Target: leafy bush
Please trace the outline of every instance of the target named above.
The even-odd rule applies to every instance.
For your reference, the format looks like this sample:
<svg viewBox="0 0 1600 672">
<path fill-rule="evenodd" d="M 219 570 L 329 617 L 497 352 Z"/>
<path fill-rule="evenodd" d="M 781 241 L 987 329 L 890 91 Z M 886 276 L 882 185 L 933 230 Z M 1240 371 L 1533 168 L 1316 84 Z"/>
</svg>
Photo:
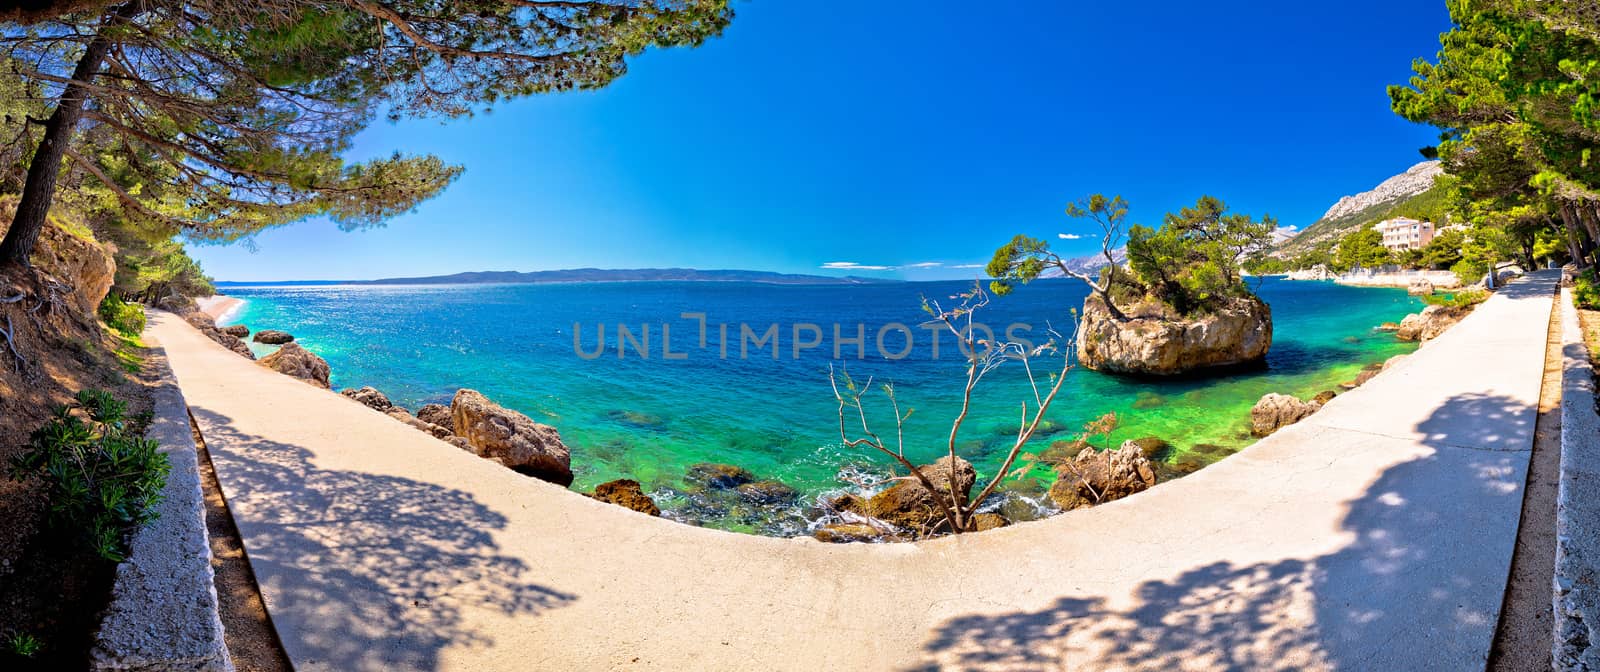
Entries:
<svg viewBox="0 0 1600 672">
<path fill-rule="evenodd" d="M 1595 269 L 1591 268 L 1578 275 L 1575 279 L 1573 289 L 1574 300 L 1577 307 L 1592 310 L 1600 310 L 1600 279 L 1597 278 Z"/>
<path fill-rule="evenodd" d="M 141 305 L 126 303 L 114 293 L 106 296 L 98 308 L 98 314 L 103 321 L 114 329 L 124 334 L 135 335 L 142 333 L 146 323 L 146 316 Z"/>
<path fill-rule="evenodd" d="M 1421 297 L 1425 304 L 1448 307 L 1466 307 L 1475 305 L 1482 302 L 1488 298 L 1488 292 L 1480 290 L 1470 290 L 1431 295 Z"/>
<path fill-rule="evenodd" d="M 51 526 L 81 536 L 100 557 L 120 562 L 127 554 L 126 534 L 156 517 L 152 507 L 157 503 L 171 465 L 166 455 L 159 452 L 157 442 L 142 437 L 142 427 L 136 428 L 125 422 L 126 404 L 109 393 L 97 390 L 80 390 L 73 403 L 55 408 L 53 419 L 32 434 L 27 451 L 13 458 L 10 471 L 13 481 L 35 476 L 44 479 Z"/>
</svg>

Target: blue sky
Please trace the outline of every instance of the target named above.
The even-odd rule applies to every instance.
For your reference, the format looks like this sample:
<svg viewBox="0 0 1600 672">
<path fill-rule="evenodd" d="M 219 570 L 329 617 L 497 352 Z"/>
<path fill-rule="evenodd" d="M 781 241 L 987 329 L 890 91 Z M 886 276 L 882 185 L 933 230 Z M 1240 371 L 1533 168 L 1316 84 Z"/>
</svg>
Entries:
<svg viewBox="0 0 1600 672">
<path fill-rule="evenodd" d="M 263 233 L 254 246 L 195 246 L 195 256 L 219 280 L 362 279 L 471 271 L 685 266 L 928 279 L 975 277 L 993 249 L 1019 232 L 1049 238 L 1067 254 L 1089 253 L 1094 242 L 1060 240 L 1056 234 L 1090 231 L 1061 213 L 1067 201 L 1098 191 L 1126 195 L 1135 221 L 1158 224 L 1162 214 L 1210 193 L 1242 212 L 1273 214 L 1286 224 L 1308 225 L 1340 196 L 1361 191 L 1421 160 L 1416 149 L 1433 142 L 1433 130 L 1402 121 L 1388 110 L 1385 85 L 1406 81 L 1413 57 L 1432 56 L 1449 19 L 1442 0 L 1353 0 L 1341 3 L 1169 2 L 1090 3 L 1007 0 L 982 5 L 942 1 L 854 3 L 762 0 L 737 4 L 738 16 L 724 35 L 700 48 L 651 52 L 632 61 L 629 74 L 604 90 L 527 98 L 470 119 L 378 122 L 360 136 L 351 157 L 431 152 L 468 170 L 445 194 L 378 229 L 348 234 L 318 219 Z M 833 271 L 830 261 L 888 268 Z"/>
</svg>

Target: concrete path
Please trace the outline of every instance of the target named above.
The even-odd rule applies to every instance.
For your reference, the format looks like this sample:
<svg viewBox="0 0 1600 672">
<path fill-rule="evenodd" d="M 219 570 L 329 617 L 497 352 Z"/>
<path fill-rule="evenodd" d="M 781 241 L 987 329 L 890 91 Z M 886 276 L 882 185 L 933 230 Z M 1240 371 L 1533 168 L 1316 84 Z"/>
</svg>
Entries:
<svg viewBox="0 0 1600 672">
<path fill-rule="evenodd" d="M 1497 294 L 1462 323 L 1370 383 L 1331 402 L 1322 412 L 1196 474 L 1110 505 L 975 535 L 912 544 L 842 545 L 754 537 L 688 527 L 605 505 L 480 460 L 342 397 L 266 370 L 228 352 L 168 314 L 154 316 L 149 333 L 165 347 L 208 445 L 276 626 L 297 668 L 304 670 L 899 670 L 1268 669 L 1481 670 L 1494 632 L 1518 522 L 1556 275 L 1540 273 Z"/>
</svg>

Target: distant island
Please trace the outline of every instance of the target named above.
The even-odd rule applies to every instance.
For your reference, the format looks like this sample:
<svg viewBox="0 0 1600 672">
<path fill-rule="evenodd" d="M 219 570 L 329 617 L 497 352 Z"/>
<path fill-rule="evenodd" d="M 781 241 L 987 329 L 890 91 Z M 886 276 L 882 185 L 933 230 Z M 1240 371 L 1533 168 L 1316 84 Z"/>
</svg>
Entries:
<svg viewBox="0 0 1600 672">
<path fill-rule="evenodd" d="M 531 284 L 554 283 L 679 281 L 704 282 L 741 282 L 796 285 L 837 284 L 877 284 L 895 282 L 899 280 L 846 276 L 840 277 L 743 270 L 705 270 L 682 268 L 615 269 L 582 268 L 531 272 L 503 271 L 464 272 L 449 275 L 342 281 L 236 282 L 217 282 L 217 286 L 262 285 L 343 284 L 356 285 L 434 285 L 457 284 Z"/>
</svg>

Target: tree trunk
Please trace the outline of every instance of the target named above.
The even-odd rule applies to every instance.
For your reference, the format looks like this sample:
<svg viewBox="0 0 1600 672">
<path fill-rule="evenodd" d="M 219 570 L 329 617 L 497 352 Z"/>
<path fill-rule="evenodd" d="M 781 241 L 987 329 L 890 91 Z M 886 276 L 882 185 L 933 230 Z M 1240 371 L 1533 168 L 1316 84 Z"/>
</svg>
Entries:
<svg viewBox="0 0 1600 672">
<path fill-rule="evenodd" d="M 0 246 L 0 265 L 15 263 L 25 267 L 30 267 L 30 256 L 50 211 L 63 158 L 83 114 L 88 95 L 84 86 L 96 76 L 111 45 L 104 29 L 109 25 L 130 19 L 143 11 L 143 1 L 135 0 L 121 6 L 102 21 L 101 29 L 86 47 L 71 76 L 72 83 L 65 87 L 56 108 L 46 122 L 44 135 L 32 158 L 14 218 Z"/>
</svg>

